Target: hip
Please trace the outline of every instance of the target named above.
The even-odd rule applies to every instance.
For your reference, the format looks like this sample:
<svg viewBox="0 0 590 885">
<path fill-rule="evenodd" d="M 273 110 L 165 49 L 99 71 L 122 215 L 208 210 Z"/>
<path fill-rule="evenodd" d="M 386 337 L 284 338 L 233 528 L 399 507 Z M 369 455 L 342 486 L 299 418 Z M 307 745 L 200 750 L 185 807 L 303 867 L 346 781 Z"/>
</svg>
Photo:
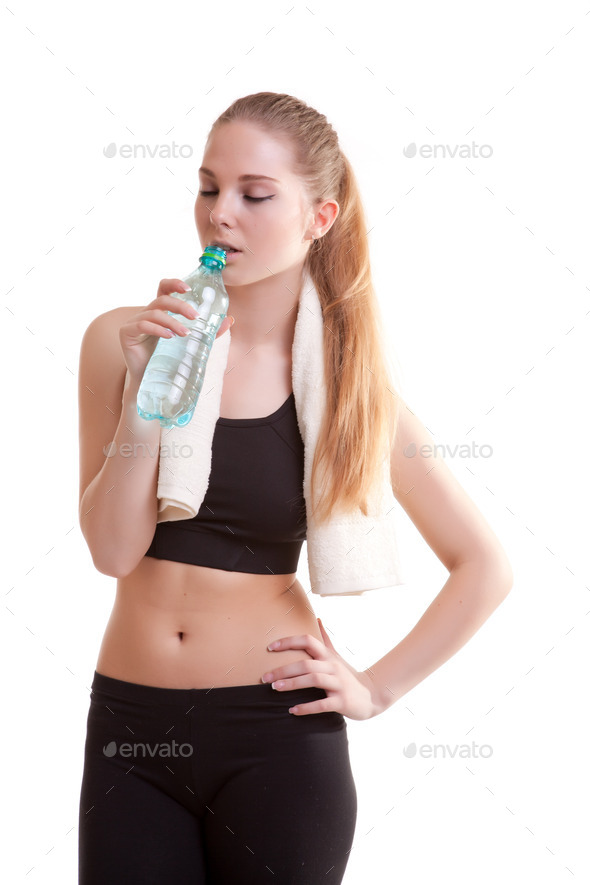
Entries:
<svg viewBox="0 0 590 885">
<path fill-rule="evenodd" d="M 299 717 L 289 713 L 289 707 L 295 703 L 302 704 L 326 697 L 325 691 L 317 687 L 300 688 L 287 693 L 276 692 L 267 684 L 226 686 L 209 689 L 181 689 L 157 687 L 114 679 L 95 670 L 87 719 L 86 757 L 127 773 L 130 759 L 137 768 L 161 769 L 171 757 L 180 765 L 206 764 L 218 756 L 226 776 L 232 759 L 237 766 L 268 759 L 273 755 L 292 759 L 295 752 L 310 761 L 301 741 L 309 742 L 308 751 L 314 745 L 329 754 L 337 750 L 348 753 L 347 725 L 343 715 L 333 710 Z"/>
<path fill-rule="evenodd" d="M 337 801 L 337 797 L 356 804 L 345 716 L 334 710 L 300 717 L 287 712 L 292 703 L 306 703 L 327 696 L 323 689 L 316 687 L 295 689 L 289 698 L 265 684 L 221 687 L 210 689 L 179 689 L 161 688 L 113 679 L 95 671 L 87 720 L 81 808 L 94 810 L 95 815 L 101 802 L 107 812 L 120 798 L 120 790 L 131 789 L 131 781 L 142 781 L 168 793 L 192 813 L 204 814 L 220 794 L 220 789 L 231 780 L 242 784 L 245 812 L 252 803 L 252 788 L 261 789 L 260 802 L 268 792 L 279 789 L 282 803 L 286 794 L 292 801 L 299 791 L 303 801 Z"/>
</svg>

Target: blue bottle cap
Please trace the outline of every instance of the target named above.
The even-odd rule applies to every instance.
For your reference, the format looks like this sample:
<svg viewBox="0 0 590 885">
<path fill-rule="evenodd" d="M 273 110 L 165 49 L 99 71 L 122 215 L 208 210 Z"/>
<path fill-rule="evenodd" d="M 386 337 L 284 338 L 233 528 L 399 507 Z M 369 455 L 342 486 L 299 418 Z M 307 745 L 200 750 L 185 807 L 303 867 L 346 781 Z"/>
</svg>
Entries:
<svg viewBox="0 0 590 885">
<path fill-rule="evenodd" d="M 201 257 L 201 262 L 204 259 L 210 259 L 206 262 L 209 267 L 210 265 L 210 260 L 215 265 L 222 268 L 226 266 L 226 252 L 219 247 L 213 246 L 208 246 Z"/>
</svg>

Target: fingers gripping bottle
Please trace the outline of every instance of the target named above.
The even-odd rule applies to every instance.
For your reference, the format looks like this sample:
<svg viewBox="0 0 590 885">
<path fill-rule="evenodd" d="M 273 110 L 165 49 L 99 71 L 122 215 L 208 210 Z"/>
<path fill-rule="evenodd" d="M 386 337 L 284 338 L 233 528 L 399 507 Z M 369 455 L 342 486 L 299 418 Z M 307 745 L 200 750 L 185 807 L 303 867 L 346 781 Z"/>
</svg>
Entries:
<svg viewBox="0 0 590 885">
<path fill-rule="evenodd" d="M 185 426 L 191 419 L 202 387 L 208 357 L 221 323 L 227 314 L 229 299 L 220 273 L 226 264 L 226 252 L 220 248 L 208 246 L 203 253 L 198 268 L 183 281 L 191 288 L 187 293 L 175 293 L 174 297 L 190 302 L 198 311 L 198 315 L 194 320 L 169 312 L 190 329 L 189 335 L 160 338 L 146 367 L 137 396 L 137 407 L 139 415 L 146 420 L 158 419 L 162 426 Z"/>
</svg>

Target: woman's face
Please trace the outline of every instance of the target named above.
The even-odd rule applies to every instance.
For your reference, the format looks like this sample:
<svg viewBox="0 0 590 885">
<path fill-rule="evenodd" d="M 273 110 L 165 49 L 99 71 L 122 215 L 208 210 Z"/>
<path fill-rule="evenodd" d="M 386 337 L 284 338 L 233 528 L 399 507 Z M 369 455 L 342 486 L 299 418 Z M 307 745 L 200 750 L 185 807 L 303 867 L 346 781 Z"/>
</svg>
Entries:
<svg viewBox="0 0 590 885">
<path fill-rule="evenodd" d="M 200 188 L 195 205 L 195 220 L 202 248 L 215 242 L 232 246 L 239 252 L 228 254 L 226 267 L 222 273 L 227 286 L 247 285 L 302 265 L 310 245 L 310 226 L 314 217 L 300 179 L 292 172 L 293 155 L 287 141 L 270 135 L 254 124 L 245 122 L 233 122 L 220 125 L 211 135 L 207 143 L 199 172 Z"/>
</svg>

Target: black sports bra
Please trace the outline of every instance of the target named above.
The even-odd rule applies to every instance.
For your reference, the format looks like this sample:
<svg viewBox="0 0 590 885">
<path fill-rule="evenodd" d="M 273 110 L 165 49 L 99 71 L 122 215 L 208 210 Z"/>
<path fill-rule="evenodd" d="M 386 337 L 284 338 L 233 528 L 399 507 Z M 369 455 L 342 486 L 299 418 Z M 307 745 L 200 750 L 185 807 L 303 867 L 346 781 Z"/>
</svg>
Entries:
<svg viewBox="0 0 590 885">
<path fill-rule="evenodd" d="M 211 473 L 207 490 L 199 511 L 194 518 L 158 523 L 147 556 L 234 571 L 261 574 L 290 574 L 296 571 L 302 543 L 306 538 L 306 512 L 303 491 L 303 463 L 304 449 L 296 418 L 294 394 L 292 392 L 281 407 L 267 417 L 242 419 L 218 418 L 213 436 Z"/>
</svg>

